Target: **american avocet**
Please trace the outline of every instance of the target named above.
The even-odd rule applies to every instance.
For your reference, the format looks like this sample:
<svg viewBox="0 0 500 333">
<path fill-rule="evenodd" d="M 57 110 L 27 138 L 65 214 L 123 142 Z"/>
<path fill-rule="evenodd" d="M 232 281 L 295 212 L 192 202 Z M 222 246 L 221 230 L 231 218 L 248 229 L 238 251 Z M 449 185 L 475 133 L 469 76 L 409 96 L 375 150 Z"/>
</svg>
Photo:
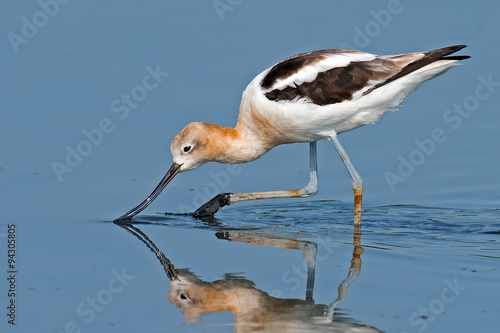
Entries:
<svg viewBox="0 0 500 333">
<path fill-rule="evenodd" d="M 131 218 L 148 206 L 178 173 L 195 169 L 207 162 L 213 161 L 221 163 L 244 163 L 257 159 L 277 145 L 293 143 L 310 143 L 310 181 L 303 189 L 293 190 L 244 193 L 226 193 L 220 194 L 202 206 L 193 215 L 198 217 L 212 215 L 224 206 L 239 201 L 271 198 L 304 197 L 316 194 L 318 190 L 316 152 L 316 141 L 327 138 L 333 142 L 351 177 L 355 198 L 355 223 L 360 223 L 362 195 L 363 190 L 361 178 L 353 166 L 338 139 L 338 134 L 378 121 L 389 111 L 395 109 L 405 97 L 425 81 L 437 76 L 470 56 L 448 56 L 467 46 L 457 45 L 431 51 L 381 56 L 357 51 L 329 49 L 300 54 L 282 61 L 261 73 L 251 82 L 243 93 L 237 125 L 232 128 L 201 122 L 189 123 L 170 143 L 174 162 L 160 183 L 146 200 L 119 218 Z"/>
</svg>

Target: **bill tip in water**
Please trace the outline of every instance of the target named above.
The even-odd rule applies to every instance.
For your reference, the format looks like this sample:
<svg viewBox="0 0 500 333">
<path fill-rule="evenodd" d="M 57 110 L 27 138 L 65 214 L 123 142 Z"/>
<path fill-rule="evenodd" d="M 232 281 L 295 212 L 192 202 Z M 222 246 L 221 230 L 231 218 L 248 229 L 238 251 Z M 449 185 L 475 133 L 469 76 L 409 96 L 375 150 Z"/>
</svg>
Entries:
<svg viewBox="0 0 500 333">
<path fill-rule="evenodd" d="M 142 211 L 155 200 L 155 199 L 166 186 L 175 176 L 180 170 L 181 164 L 172 163 L 172 165 L 160 182 L 151 194 L 141 203 L 137 206 L 115 220 L 115 221 L 120 220 L 130 220 L 134 216 L 138 214 Z"/>
<path fill-rule="evenodd" d="M 113 222 L 120 222 L 128 220 L 131 220 L 132 218 L 132 217 L 126 214 L 123 215 L 115 219 Z"/>
</svg>

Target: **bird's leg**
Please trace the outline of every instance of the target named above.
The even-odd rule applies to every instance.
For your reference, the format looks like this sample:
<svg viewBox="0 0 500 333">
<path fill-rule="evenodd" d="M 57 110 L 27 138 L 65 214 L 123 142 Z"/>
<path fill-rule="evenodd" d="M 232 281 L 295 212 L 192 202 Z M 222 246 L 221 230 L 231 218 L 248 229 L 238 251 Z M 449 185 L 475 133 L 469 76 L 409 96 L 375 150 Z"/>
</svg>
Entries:
<svg viewBox="0 0 500 333">
<path fill-rule="evenodd" d="M 361 177 L 355 169 L 350 160 L 348 156 L 340 143 L 336 135 L 329 138 L 332 142 L 340 156 L 346 167 L 351 177 L 352 181 L 352 185 L 354 192 L 354 225 L 360 225 L 361 221 L 361 210 L 362 202 L 363 186 Z"/>
<path fill-rule="evenodd" d="M 310 142 L 310 181 L 304 188 L 295 190 L 274 191 L 242 193 L 222 193 L 216 196 L 196 210 L 193 214 L 193 216 L 199 218 L 212 216 L 224 206 L 229 205 L 235 202 L 249 200 L 277 198 L 304 197 L 315 195 L 318 191 L 317 164 L 317 157 L 316 142 Z"/>
</svg>

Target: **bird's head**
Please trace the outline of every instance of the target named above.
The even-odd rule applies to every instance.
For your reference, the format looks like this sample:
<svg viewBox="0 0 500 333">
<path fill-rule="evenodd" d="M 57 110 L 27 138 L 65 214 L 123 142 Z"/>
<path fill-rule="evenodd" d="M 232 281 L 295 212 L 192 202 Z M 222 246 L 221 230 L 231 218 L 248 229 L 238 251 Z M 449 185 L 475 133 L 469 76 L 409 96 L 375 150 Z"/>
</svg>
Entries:
<svg viewBox="0 0 500 333">
<path fill-rule="evenodd" d="M 215 131 L 213 127 L 220 127 L 216 125 L 200 122 L 194 122 L 187 125 L 184 129 L 179 132 L 173 140 L 170 147 L 173 158 L 173 163 L 180 166 L 179 172 L 187 171 L 195 169 L 207 162 L 215 160 L 216 156 L 213 143 L 217 140 L 213 136 Z"/>
<path fill-rule="evenodd" d="M 171 150 L 173 157 L 173 163 L 163 178 L 152 193 L 139 205 L 117 219 L 129 219 L 138 214 L 154 201 L 159 194 L 174 177 L 179 173 L 195 169 L 207 162 L 217 160 L 218 150 L 221 146 L 221 142 L 217 138 L 217 133 L 222 128 L 218 125 L 199 122 L 194 122 L 189 124 L 180 132 L 176 135 L 171 144 Z"/>
</svg>

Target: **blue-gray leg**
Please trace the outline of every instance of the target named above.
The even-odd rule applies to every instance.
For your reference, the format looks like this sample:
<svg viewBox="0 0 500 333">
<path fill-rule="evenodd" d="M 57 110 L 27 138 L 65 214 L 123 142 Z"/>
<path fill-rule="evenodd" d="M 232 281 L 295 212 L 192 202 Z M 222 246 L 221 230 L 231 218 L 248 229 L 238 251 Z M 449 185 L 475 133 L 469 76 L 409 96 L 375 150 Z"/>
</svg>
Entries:
<svg viewBox="0 0 500 333">
<path fill-rule="evenodd" d="M 308 197 L 316 194 L 318 191 L 317 162 L 317 155 L 316 142 L 310 142 L 310 179 L 308 184 L 304 188 L 295 190 L 274 191 L 242 193 L 221 193 L 197 209 L 193 214 L 194 217 L 208 217 L 212 216 L 224 206 L 229 205 L 235 202 L 249 200 L 277 198 L 302 197 Z"/>
<path fill-rule="evenodd" d="M 348 156 L 340 143 L 336 135 L 329 138 L 332 142 L 340 156 L 346 167 L 351 177 L 352 181 L 352 187 L 354 191 L 355 198 L 354 199 L 354 224 L 358 226 L 361 222 L 361 214 L 362 200 L 363 186 L 361 177 L 355 169 L 350 160 Z"/>
</svg>

